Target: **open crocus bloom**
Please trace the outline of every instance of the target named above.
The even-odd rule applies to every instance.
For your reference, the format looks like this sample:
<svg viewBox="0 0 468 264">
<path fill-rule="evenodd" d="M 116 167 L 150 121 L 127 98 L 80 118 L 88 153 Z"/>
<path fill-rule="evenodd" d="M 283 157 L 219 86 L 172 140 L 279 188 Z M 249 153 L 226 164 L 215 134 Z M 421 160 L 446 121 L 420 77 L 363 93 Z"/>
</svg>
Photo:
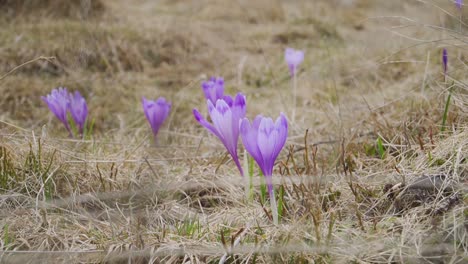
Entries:
<svg viewBox="0 0 468 264">
<path fill-rule="evenodd" d="M 222 99 L 224 95 L 224 79 L 220 77 L 216 78 L 217 77 L 211 77 L 209 81 L 207 81 L 203 82 L 201 86 L 204 92 L 206 99 L 211 101 L 212 104 L 216 104 L 217 99 Z"/>
<path fill-rule="evenodd" d="M 41 97 L 43 101 L 47 103 L 48 106 L 51 111 L 65 126 L 68 132 L 72 135 L 71 129 L 67 119 L 67 113 L 70 102 L 69 101 L 70 98 L 67 89 L 62 87 L 58 87 L 60 88 L 53 89 L 50 94 Z"/>
<path fill-rule="evenodd" d="M 144 97 L 142 97 L 142 104 L 145 115 L 152 129 L 153 134 L 155 138 L 161 126 L 169 114 L 171 109 L 171 103 L 169 102 L 163 97 L 158 98 L 156 101 L 148 100 Z"/>
<path fill-rule="evenodd" d="M 302 62 L 304 59 L 304 52 L 300 50 L 295 50 L 291 48 L 286 48 L 285 53 L 285 60 L 288 65 L 290 72 L 291 76 L 294 76 L 296 72 L 298 67 Z"/>
<path fill-rule="evenodd" d="M 275 122 L 270 118 L 268 118 L 258 115 L 251 124 L 247 118 L 243 119 L 240 124 L 240 132 L 243 143 L 246 149 L 256 162 L 264 174 L 267 184 L 269 193 L 271 193 L 273 189 L 272 180 L 271 178 L 275 161 L 286 142 L 288 131 L 288 124 L 285 116 L 282 112 Z"/>
<path fill-rule="evenodd" d="M 242 167 L 239 161 L 237 150 L 237 146 L 239 134 L 239 123 L 241 119 L 245 117 L 246 111 L 246 98 L 242 93 L 238 93 L 234 100 L 229 96 L 225 96 L 221 99 L 217 99 L 215 106 L 211 100 L 207 100 L 208 111 L 213 124 L 209 123 L 200 113 L 197 109 L 193 109 L 193 113 L 197 121 L 206 128 L 213 134 L 219 138 L 231 156 L 243 177 L 243 172 Z"/>
<path fill-rule="evenodd" d="M 75 93 L 69 95 L 69 109 L 72 117 L 79 130 L 79 134 L 82 134 L 84 128 L 88 113 L 88 109 L 86 101 L 77 90 Z"/>
</svg>

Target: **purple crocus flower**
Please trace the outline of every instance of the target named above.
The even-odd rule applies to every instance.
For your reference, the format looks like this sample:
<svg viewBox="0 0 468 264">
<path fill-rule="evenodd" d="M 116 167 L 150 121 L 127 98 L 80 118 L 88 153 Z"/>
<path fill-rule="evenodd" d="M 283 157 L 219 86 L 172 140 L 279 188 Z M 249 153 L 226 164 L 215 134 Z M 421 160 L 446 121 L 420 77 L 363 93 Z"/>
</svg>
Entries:
<svg viewBox="0 0 468 264">
<path fill-rule="evenodd" d="M 217 99 L 222 99 L 224 94 L 224 79 L 220 77 L 216 78 L 217 77 L 211 77 L 209 81 L 207 81 L 203 82 L 201 86 L 205 94 L 206 99 L 211 101 L 213 103 L 211 104 L 216 104 Z"/>
<path fill-rule="evenodd" d="M 298 66 L 301 64 L 304 59 L 304 52 L 300 50 L 296 50 L 292 48 L 286 48 L 285 53 L 285 60 L 288 65 L 290 72 L 291 76 L 293 76 L 296 74 Z"/>
<path fill-rule="evenodd" d="M 272 181 L 271 181 L 274 163 L 277 157 L 284 146 L 287 138 L 288 130 L 288 124 L 285 116 L 282 112 L 275 122 L 270 118 L 266 118 L 260 115 L 254 118 L 252 125 L 246 117 L 240 122 L 240 132 L 243 143 L 246 149 L 256 162 L 262 171 L 266 179 L 269 192 L 273 191 Z"/>
<path fill-rule="evenodd" d="M 73 135 L 68 122 L 67 117 L 67 113 L 70 102 L 69 101 L 70 98 L 67 89 L 63 87 L 58 87 L 60 88 L 52 89 L 51 93 L 46 96 L 41 96 L 42 100 L 47 103 L 48 107 L 52 112 L 65 126 L 67 130 L 71 136 Z"/>
<path fill-rule="evenodd" d="M 278 225 L 278 210 L 275 198 L 272 177 L 273 167 L 276 159 L 286 142 L 288 131 L 288 124 L 285 116 L 282 112 L 275 122 L 275 124 L 271 118 L 266 118 L 260 115 L 257 116 L 251 124 L 247 118 L 243 119 L 240 124 L 240 132 L 243 143 L 246 149 L 256 162 L 264 174 L 270 198 L 270 202 L 274 223 Z"/>
<path fill-rule="evenodd" d="M 79 134 L 83 134 L 83 131 L 88 114 L 88 109 L 86 101 L 77 90 L 75 93 L 69 95 L 69 109 L 72 117 L 79 130 Z"/>
<path fill-rule="evenodd" d="M 457 8 L 461 9 L 463 5 L 463 0 L 457 0 L 455 1 Z"/>
<path fill-rule="evenodd" d="M 148 100 L 144 97 L 142 97 L 142 104 L 144 112 L 149 123 L 151 127 L 155 138 L 161 126 L 169 114 L 171 109 L 171 103 L 167 101 L 164 97 L 160 97 L 155 101 Z"/>
<path fill-rule="evenodd" d="M 241 176 L 243 176 L 243 172 L 242 167 L 239 161 L 237 150 L 237 146 L 239 135 L 239 123 L 241 119 L 245 117 L 246 111 L 246 98 L 242 93 L 238 93 L 234 100 L 229 95 L 217 100 L 215 105 L 211 100 L 207 100 L 208 111 L 213 124 L 209 123 L 200 113 L 197 109 L 193 109 L 193 113 L 196 120 L 213 134 L 219 138 L 228 151 L 240 172 Z"/>
<path fill-rule="evenodd" d="M 442 54 L 442 58 L 444 73 L 445 74 L 447 73 L 448 65 L 448 54 L 446 49 L 444 47 Z"/>
</svg>

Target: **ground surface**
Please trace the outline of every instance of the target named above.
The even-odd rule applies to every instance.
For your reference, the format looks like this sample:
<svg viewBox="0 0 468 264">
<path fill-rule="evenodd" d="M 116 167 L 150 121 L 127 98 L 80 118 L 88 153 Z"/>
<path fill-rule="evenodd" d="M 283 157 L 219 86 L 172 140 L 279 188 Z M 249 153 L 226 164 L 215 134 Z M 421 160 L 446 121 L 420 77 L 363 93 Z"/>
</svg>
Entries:
<svg viewBox="0 0 468 264">
<path fill-rule="evenodd" d="M 468 108 L 467 77 L 467 10 L 461 15 L 450 1 L 377 0 L 289 1 L 272 0 L 130 1 L 84 1 L 74 7 L 52 0 L 33 7 L 10 1 L 1 1 L 0 65 L 0 259 L 4 263 L 47 262 L 110 262 L 217 263 L 228 250 L 226 263 L 389 263 L 442 263 L 467 261 L 467 115 Z M 210 76 L 224 76 L 228 94 L 243 92 L 247 97 L 248 117 L 262 114 L 276 117 L 281 111 L 290 117 L 293 110 L 292 86 L 282 53 L 287 46 L 304 50 L 307 55 L 298 75 L 297 117 L 290 121 L 289 139 L 275 166 L 275 189 L 283 202 L 281 223 L 276 227 L 271 221 L 269 205 L 260 196 L 260 176 L 254 176 L 256 194 L 251 202 L 245 199 L 243 181 L 221 144 L 195 121 L 191 113 L 193 107 L 206 113 L 200 82 Z M 58 86 L 80 91 L 87 100 L 96 127 L 90 140 L 68 139 L 66 131 L 39 98 Z M 141 95 L 153 99 L 163 95 L 173 103 L 172 111 L 154 146 L 140 103 Z M 449 53 L 449 71 L 445 81 L 442 73 L 441 51 L 445 46 Z M 445 131 L 441 128 L 449 87 L 452 91 Z M 15 67 L 42 56 L 47 58 L 31 62 L 8 74 Z"/>
</svg>

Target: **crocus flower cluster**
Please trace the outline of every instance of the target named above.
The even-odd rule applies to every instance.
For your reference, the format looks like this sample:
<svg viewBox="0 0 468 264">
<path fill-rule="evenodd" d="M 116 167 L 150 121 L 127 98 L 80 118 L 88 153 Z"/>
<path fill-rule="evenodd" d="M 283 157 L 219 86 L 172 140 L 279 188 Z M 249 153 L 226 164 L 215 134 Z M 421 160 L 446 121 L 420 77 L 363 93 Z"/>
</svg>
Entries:
<svg viewBox="0 0 468 264">
<path fill-rule="evenodd" d="M 298 66 L 303 62 L 304 58 L 304 52 L 300 50 L 296 50 L 292 48 L 286 48 L 285 51 L 285 60 L 289 68 L 291 76 L 294 76 L 297 72 Z"/>
<path fill-rule="evenodd" d="M 224 88 L 224 83 L 223 79 L 213 77 L 207 82 L 202 83 L 202 88 L 205 94 L 209 115 L 212 121 L 212 124 L 208 122 L 198 110 L 194 108 L 193 112 L 195 119 L 211 133 L 219 138 L 230 154 L 242 175 L 244 174 L 238 158 L 237 145 L 240 132 L 244 146 L 257 163 L 265 176 L 269 185 L 269 190 L 272 190 L 271 177 L 274 163 L 285 143 L 287 136 L 288 126 L 286 116 L 282 113 L 274 124 L 271 118 L 266 118 L 260 115 L 255 118 L 251 126 L 249 120 L 245 118 L 246 112 L 246 98 L 242 93 L 238 93 L 235 98 L 223 94 Z"/>
<path fill-rule="evenodd" d="M 160 97 L 155 101 L 148 100 L 144 97 L 142 97 L 142 104 L 145 115 L 152 129 L 153 135 L 155 140 L 159 130 L 161 126 L 170 113 L 171 107 L 171 103 L 167 101 L 164 97 Z"/>
<path fill-rule="evenodd" d="M 63 123 L 69 134 L 72 138 L 74 136 L 68 116 L 68 112 L 70 113 L 71 117 L 78 129 L 78 134 L 83 135 L 88 114 L 88 109 L 86 101 L 77 90 L 73 93 L 68 92 L 67 88 L 59 87 L 60 88 L 53 89 L 50 94 L 41 97 L 44 102 L 46 102 L 52 113 Z M 155 138 L 161 126 L 169 114 L 170 113 L 171 105 L 165 98 L 161 97 L 154 101 L 148 100 L 143 97 L 142 100 L 142 104 L 145 115 L 152 129 L 153 134 Z"/>
<path fill-rule="evenodd" d="M 246 98 L 242 93 L 238 93 L 234 99 L 228 95 L 224 95 L 224 81 L 220 78 L 211 78 L 209 81 L 202 83 L 202 88 L 205 94 L 209 116 L 210 116 L 212 123 L 209 123 L 197 109 L 193 109 L 193 114 L 198 122 L 214 135 L 219 138 L 233 159 L 240 172 L 243 177 L 243 170 L 239 161 L 237 149 L 239 135 L 241 136 L 244 146 L 247 151 L 254 159 L 265 176 L 269 193 L 275 225 L 278 223 L 278 216 L 272 181 L 273 166 L 287 139 L 288 126 L 286 117 L 282 113 L 275 123 L 271 118 L 266 118 L 260 115 L 255 118 L 252 125 L 246 117 Z"/>
<path fill-rule="evenodd" d="M 43 101 L 47 104 L 49 108 L 56 117 L 63 123 L 72 138 L 73 136 L 73 132 L 70 125 L 67 114 L 69 111 L 70 113 L 75 125 L 77 126 L 79 134 L 83 134 L 83 132 L 88 114 L 88 110 L 86 101 L 77 90 L 73 94 L 68 92 L 67 88 L 59 87 L 60 88 L 53 89 L 50 94 L 41 97 Z"/>
</svg>

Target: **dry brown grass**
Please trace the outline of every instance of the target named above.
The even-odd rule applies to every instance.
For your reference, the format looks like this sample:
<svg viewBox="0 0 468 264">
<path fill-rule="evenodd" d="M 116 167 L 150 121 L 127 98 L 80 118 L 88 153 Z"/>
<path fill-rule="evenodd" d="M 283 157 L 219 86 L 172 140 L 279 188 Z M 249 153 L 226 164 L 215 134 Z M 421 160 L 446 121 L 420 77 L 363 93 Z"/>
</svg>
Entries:
<svg viewBox="0 0 468 264">
<path fill-rule="evenodd" d="M 104 11 L 105 7 L 101 0 L 70 0 L 66 1 L 60 0 L 0 0 L 1 14 L 10 18 L 21 16 L 27 16 L 32 15 L 35 17 L 47 16 L 63 18 L 63 17 L 70 18 L 80 18 L 85 19 L 99 15 Z"/>
<path fill-rule="evenodd" d="M 18 65 L 42 56 L 55 58 L 28 63 L 0 80 L 0 263 L 80 262 L 111 263 L 217 263 L 225 256 L 228 263 L 462 263 L 467 255 L 468 169 L 466 28 L 449 1 L 373 1 L 369 0 L 299 1 L 136 1 L 133 5 L 126 1 L 0 1 L 0 6 L 7 16 L 0 19 L 0 77 Z M 275 116 L 281 111 L 291 114 L 292 91 L 283 56 L 285 46 L 305 49 L 306 57 L 298 77 L 298 118 L 291 126 L 288 141 L 275 168 L 275 187 L 284 190 L 281 225 L 273 226 L 268 204 L 260 199 L 260 177 L 254 176 L 255 195 L 253 201 L 245 201 L 243 181 L 218 141 L 204 131 L 192 118 L 191 108 L 205 109 L 199 85 L 202 79 L 212 75 L 225 76 L 229 94 L 241 91 L 247 95 L 249 118 L 261 113 Z M 87 98 L 91 117 L 97 122 L 92 140 L 71 140 L 39 98 L 60 84 L 79 91 Z M 159 146 L 154 146 L 140 106 L 141 95 L 151 98 L 165 96 L 173 102 L 172 112 L 159 137 Z M 444 82 L 440 64 L 440 47 L 448 47 L 450 59 L 448 82 Z M 421 188 L 422 175 L 445 175 L 438 188 Z M 452 84 L 452 99 L 445 132 L 440 129 L 448 88 Z M 83 16 L 83 3 L 90 3 L 91 13 L 99 16 Z M 383 142 L 384 154 L 378 152 L 377 139 Z"/>
</svg>

